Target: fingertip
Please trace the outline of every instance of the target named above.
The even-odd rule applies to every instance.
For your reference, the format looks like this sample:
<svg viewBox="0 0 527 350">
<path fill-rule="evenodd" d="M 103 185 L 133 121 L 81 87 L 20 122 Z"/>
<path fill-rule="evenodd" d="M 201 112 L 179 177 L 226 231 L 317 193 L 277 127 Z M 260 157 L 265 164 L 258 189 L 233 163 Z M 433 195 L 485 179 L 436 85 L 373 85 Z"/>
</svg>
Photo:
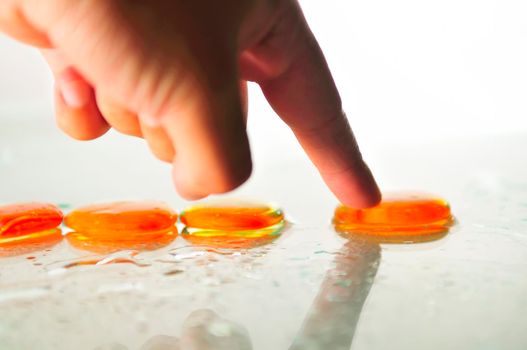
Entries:
<svg viewBox="0 0 527 350">
<path fill-rule="evenodd" d="M 126 108 L 122 104 L 117 103 L 107 96 L 96 91 L 95 95 L 97 106 L 103 117 L 112 128 L 123 134 L 142 138 L 144 136 L 142 132 L 140 124 L 137 115 Z"/>
<path fill-rule="evenodd" d="M 339 173 L 322 175 L 331 190 L 342 203 L 347 206 L 359 209 L 371 208 L 379 204 L 382 198 L 381 192 L 368 166 L 364 162 L 359 168 L 351 169 Z"/>
<path fill-rule="evenodd" d="M 174 185 L 179 195 L 185 199 L 193 201 L 202 199 L 207 197 L 211 193 L 206 193 L 202 190 L 200 190 L 194 186 L 192 181 L 186 178 L 187 175 L 186 172 L 177 165 L 177 161 L 174 161 L 172 172 L 172 176 Z"/>
<path fill-rule="evenodd" d="M 58 74 L 56 81 L 56 85 L 60 93 L 65 104 L 71 108 L 82 108 L 87 106 L 91 102 L 90 100 L 94 98 L 92 88 L 76 71 L 70 68 Z"/>
<path fill-rule="evenodd" d="M 252 161 L 246 161 L 233 168 L 222 166 L 214 166 L 209 169 L 198 170 L 194 170 L 189 166 L 189 162 L 184 162 L 180 156 L 176 156 L 173 166 L 172 174 L 175 187 L 179 194 L 186 199 L 193 200 L 201 199 L 213 194 L 222 194 L 232 191 L 236 189 L 248 180 L 252 173 Z"/>
<path fill-rule="evenodd" d="M 175 154 L 175 149 L 169 136 L 164 129 L 159 127 L 153 128 L 141 123 L 140 128 L 141 132 L 149 147 L 154 156 L 163 162 L 170 163 L 174 162 Z"/>
<path fill-rule="evenodd" d="M 105 121 L 97 107 L 92 91 L 87 103 L 80 107 L 72 107 L 66 103 L 62 93 L 57 89 L 55 98 L 56 120 L 57 126 L 65 133 L 74 139 L 81 141 L 86 141 L 95 139 L 103 135 L 108 131 L 110 127 Z"/>
</svg>

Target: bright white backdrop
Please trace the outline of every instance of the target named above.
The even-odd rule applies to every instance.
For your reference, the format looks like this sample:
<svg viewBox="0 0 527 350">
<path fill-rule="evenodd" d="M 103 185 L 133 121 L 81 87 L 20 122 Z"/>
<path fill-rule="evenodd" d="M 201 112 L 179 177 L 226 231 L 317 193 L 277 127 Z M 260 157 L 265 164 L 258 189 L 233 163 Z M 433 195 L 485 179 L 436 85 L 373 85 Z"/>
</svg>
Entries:
<svg viewBox="0 0 527 350">
<path fill-rule="evenodd" d="M 450 0 L 438 1 L 404 0 L 349 1 L 337 0 L 303 0 L 302 4 L 307 16 L 325 51 L 342 94 L 348 114 L 360 139 L 370 141 L 394 137 L 412 140 L 485 133 L 507 132 L 527 129 L 527 21 L 527 2 L 520 0 Z M 50 118 L 52 113 L 51 98 L 51 78 L 42 60 L 34 50 L 0 36 L 0 118 Z M 257 93 L 257 89 L 253 89 L 252 107 L 253 117 L 250 126 L 251 133 L 280 133 L 280 124 L 267 115 L 272 113 Z"/>
</svg>

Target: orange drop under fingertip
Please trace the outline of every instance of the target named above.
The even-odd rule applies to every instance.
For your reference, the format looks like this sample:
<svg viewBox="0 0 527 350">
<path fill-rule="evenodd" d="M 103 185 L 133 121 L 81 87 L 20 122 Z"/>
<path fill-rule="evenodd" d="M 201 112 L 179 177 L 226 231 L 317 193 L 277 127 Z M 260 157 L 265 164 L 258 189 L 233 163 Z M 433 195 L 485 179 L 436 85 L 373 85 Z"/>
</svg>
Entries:
<svg viewBox="0 0 527 350">
<path fill-rule="evenodd" d="M 381 237 L 389 241 L 422 240 L 429 238 L 439 237 L 447 232 L 454 222 L 450 207 L 447 201 L 438 197 L 426 194 L 410 193 L 390 193 L 384 195 L 380 204 L 372 208 L 364 209 L 356 209 L 348 207 L 342 205 L 336 208 L 333 221 L 336 231 L 340 233 Z"/>
</svg>

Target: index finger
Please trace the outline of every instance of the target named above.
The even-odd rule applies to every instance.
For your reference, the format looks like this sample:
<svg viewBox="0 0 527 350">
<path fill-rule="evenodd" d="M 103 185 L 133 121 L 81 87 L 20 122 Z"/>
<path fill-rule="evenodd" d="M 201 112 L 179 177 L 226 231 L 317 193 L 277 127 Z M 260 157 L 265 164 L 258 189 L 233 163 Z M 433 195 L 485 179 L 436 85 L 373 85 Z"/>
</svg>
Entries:
<svg viewBox="0 0 527 350">
<path fill-rule="evenodd" d="M 274 109 L 289 126 L 331 190 L 344 204 L 359 208 L 372 206 L 378 203 L 381 197 L 379 189 L 370 170 L 364 161 L 347 119 L 342 109 L 342 102 L 323 54 L 308 26 L 297 3 L 291 0 L 291 5 L 278 22 L 269 40 L 264 42 L 252 52 L 249 58 L 254 66 L 259 66 L 259 83 L 266 97 Z M 273 72 L 274 76 L 265 76 L 265 71 Z"/>
</svg>

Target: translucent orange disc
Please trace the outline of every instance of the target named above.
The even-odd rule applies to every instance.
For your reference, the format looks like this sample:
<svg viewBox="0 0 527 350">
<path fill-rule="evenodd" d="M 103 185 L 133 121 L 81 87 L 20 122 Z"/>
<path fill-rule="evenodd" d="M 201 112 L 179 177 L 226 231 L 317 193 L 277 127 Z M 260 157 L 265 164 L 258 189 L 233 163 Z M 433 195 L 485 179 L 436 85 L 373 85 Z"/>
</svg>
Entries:
<svg viewBox="0 0 527 350">
<path fill-rule="evenodd" d="M 171 228 L 177 220 L 177 216 L 173 210 L 165 204 L 160 202 L 113 202 L 115 203 L 98 204 L 81 207 L 76 209 L 67 215 L 65 219 L 65 225 L 76 231 L 89 232 L 92 234 L 100 233 L 104 235 L 107 231 L 123 231 L 146 232 L 157 231 Z"/>
<path fill-rule="evenodd" d="M 266 205 L 258 205 L 243 203 L 237 203 L 233 205 L 228 204 L 195 206 L 184 211 L 181 215 L 181 220 L 186 226 L 183 232 L 183 238 L 195 244 L 214 247 L 229 248 L 249 248 L 269 243 L 278 237 L 282 232 L 285 226 L 284 214 L 281 209 Z"/>
<path fill-rule="evenodd" d="M 60 242 L 63 238 L 62 231 L 58 228 L 50 230 L 15 236 L 4 237 L 0 237 L 0 256 L 4 257 L 24 254 L 49 248 Z"/>
<path fill-rule="evenodd" d="M 180 218 L 182 223 L 188 227 L 217 230 L 252 230 L 269 227 L 278 224 L 284 220 L 283 212 L 279 209 L 268 206 L 243 207 L 239 206 L 196 206 L 187 209 L 182 213 Z"/>
<path fill-rule="evenodd" d="M 45 203 L 25 203 L 23 204 L 17 204 L 0 206 L 0 237 L 5 237 L 20 236 L 53 229 L 57 227 L 62 223 L 63 215 L 60 209 L 54 205 Z"/>
<path fill-rule="evenodd" d="M 65 217 L 65 224 L 74 231 L 66 235 L 69 242 L 75 247 L 96 252 L 111 252 L 124 249 L 147 250 L 157 249 L 172 242 L 177 237 L 177 229 L 174 225 L 178 217 L 173 210 L 163 203 L 153 202 L 117 202 L 113 203 L 91 205 L 74 210 Z"/>
<path fill-rule="evenodd" d="M 419 240 L 427 240 L 426 237 L 433 239 L 439 235 L 446 233 L 454 221 L 451 213 L 449 204 L 443 199 L 424 194 L 393 193 L 384 195 L 382 201 L 378 206 L 367 209 L 355 209 L 340 205 L 335 211 L 333 222 L 337 231 L 341 233 L 350 233 L 381 237 L 385 239 L 396 241 Z"/>
</svg>

